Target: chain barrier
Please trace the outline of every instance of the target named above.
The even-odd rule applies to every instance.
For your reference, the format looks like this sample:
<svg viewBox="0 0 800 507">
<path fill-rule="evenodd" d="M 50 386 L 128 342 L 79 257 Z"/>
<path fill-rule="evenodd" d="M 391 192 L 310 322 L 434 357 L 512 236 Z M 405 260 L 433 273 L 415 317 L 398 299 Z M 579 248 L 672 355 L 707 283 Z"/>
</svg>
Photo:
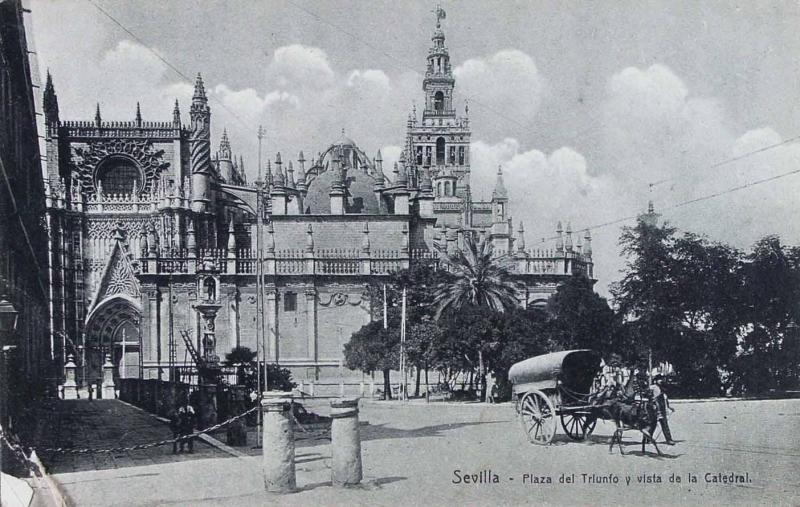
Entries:
<svg viewBox="0 0 800 507">
<path fill-rule="evenodd" d="M 239 415 L 232 417 L 227 420 L 189 435 L 183 435 L 178 437 L 145 444 L 140 444 L 132 446 L 103 449 L 93 449 L 89 448 L 77 449 L 60 447 L 56 448 L 46 448 L 41 450 L 41 452 L 68 454 L 76 455 L 85 454 L 120 453 L 148 449 L 188 440 L 212 432 L 248 415 L 261 407 L 256 406 Z"/>
<path fill-rule="evenodd" d="M 56 453 L 72 455 L 120 453 L 143 450 L 172 444 L 198 437 L 204 434 L 211 433 L 240 419 L 259 409 L 258 405 L 242 413 L 212 426 L 191 434 L 144 444 L 139 444 L 131 446 L 100 449 L 84 448 L 78 449 L 61 447 L 40 449 L 40 453 Z M 41 476 L 41 472 L 37 465 L 28 458 L 21 445 L 16 444 L 9 439 L 4 432 L 0 431 L 0 438 L 19 460 L 24 462 L 31 470 Z M 324 430 L 319 434 L 296 438 L 295 440 L 331 439 L 328 431 Z M 294 415 L 294 420 L 302 432 L 307 434 L 314 433 L 306 429 Z"/>
</svg>

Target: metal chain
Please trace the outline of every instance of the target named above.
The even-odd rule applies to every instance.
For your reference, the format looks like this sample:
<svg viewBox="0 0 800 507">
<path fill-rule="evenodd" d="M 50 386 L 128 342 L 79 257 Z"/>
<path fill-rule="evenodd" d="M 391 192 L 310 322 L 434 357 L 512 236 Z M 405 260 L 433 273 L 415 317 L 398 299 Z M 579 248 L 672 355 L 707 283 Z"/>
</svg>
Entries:
<svg viewBox="0 0 800 507">
<path fill-rule="evenodd" d="M 90 454 L 113 453 L 120 453 L 153 448 L 195 438 L 214 431 L 248 415 L 261 407 L 256 406 L 243 413 L 198 432 L 173 438 L 145 444 L 140 444 L 132 446 L 103 449 L 93 449 L 89 448 L 77 449 L 60 447 L 56 448 L 46 448 L 41 450 L 41 452 L 68 454 Z"/>
<path fill-rule="evenodd" d="M 198 432 L 173 438 L 145 444 L 138 444 L 133 446 L 102 449 L 83 448 L 79 449 L 59 447 L 55 448 L 45 448 L 40 450 L 41 453 L 55 453 L 75 455 L 88 454 L 120 453 L 154 448 L 196 438 L 204 434 L 210 433 L 250 414 L 261 407 L 256 406 L 243 413 Z M 40 474 L 38 466 L 28 458 L 20 445 L 12 443 L 0 430 L 0 438 L 19 459 L 25 462 L 32 471 Z M 296 438 L 295 440 L 331 439 L 326 430 L 318 435 Z M 295 417 L 295 421 L 303 433 L 312 433 L 303 427 Z"/>
</svg>

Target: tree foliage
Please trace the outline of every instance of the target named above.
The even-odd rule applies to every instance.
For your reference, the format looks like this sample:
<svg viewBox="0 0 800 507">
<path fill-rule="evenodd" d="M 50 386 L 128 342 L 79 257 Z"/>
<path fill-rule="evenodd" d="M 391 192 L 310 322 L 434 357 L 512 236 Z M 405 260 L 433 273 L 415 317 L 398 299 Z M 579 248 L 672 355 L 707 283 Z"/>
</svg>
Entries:
<svg viewBox="0 0 800 507">
<path fill-rule="evenodd" d="M 494 256 L 491 241 L 485 237 L 477 240 L 470 234 L 464 235 L 464 246 L 450 255 L 442 250 L 440 260 L 446 269 L 445 280 L 438 285 L 433 295 L 433 304 L 436 308 L 435 319 L 439 318 L 443 312 L 452 309 L 457 310 L 464 306 L 484 307 L 501 312 L 518 305 L 517 294 L 520 285 L 511 276 L 508 256 Z"/>
<path fill-rule="evenodd" d="M 800 295 L 800 257 L 797 249 L 782 246 L 778 237 L 768 236 L 758 241 L 748 255 L 731 247 L 688 232 L 680 234 L 666 224 L 657 224 L 651 215 L 640 218 L 635 227 L 624 229 L 620 240 L 623 252 L 629 259 L 622 280 L 613 286 L 612 292 L 628 333 L 635 343 L 640 364 L 645 362 L 642 355 L 651 352 L 655 361 L 667 361 L 673 365 L 682 393 L 701 396 L 729 392 L 754 394 L 771 389 L 784 389 L 797 386 L 800 360 L 797 330 Z"/>
</svg>

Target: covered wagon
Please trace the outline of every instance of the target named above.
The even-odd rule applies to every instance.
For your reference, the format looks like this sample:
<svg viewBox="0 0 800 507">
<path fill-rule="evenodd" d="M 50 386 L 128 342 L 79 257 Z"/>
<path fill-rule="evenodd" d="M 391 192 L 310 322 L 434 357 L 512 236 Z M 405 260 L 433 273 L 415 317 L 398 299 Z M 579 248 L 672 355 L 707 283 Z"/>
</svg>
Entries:
<svg viewBox="0 0 800 507">
<path fill-rule="evenodd" d="M 572 440 L 583 440 L 594 431 L 596 420 L 589 397 L 602 364 L 601 354 L 587 349 L 557 352 L 536 356 L 514 364 L 509 371 L 509 379 L 513 386 L 513 394 L 524 431 L 532 443 L 547 444 L 551 442 L 556 432 L 558 417 L 565 432 Z"/>
</svg>

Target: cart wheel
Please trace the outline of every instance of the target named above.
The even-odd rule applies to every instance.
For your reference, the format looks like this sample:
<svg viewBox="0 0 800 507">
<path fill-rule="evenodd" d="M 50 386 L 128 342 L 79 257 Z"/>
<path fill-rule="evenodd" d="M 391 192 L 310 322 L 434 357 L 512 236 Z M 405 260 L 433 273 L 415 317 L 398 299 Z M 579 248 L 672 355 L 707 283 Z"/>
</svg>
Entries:
<svg viewBox="0 0 800 507">
<path fill-rule="evenodd" d="M 578 441 L 582 441 L 593 432 L 596 424 L 596 417 L 594 417 L 584 413 L 579 413 L 562 413 L 560 417 L 562 426 L 569 437 L 573 440 Z"/>
<path fill-rule="evenodd" d="M 542 445 L 549 444 L 552 440 L 556 430 L 555 413 L 554 407 L 548 397 L 542 391 L 534 390 L 524 395 L 520 404 L 520 418 L 525 432 L 530 442 L 536 444 Z"/>
</svg>

